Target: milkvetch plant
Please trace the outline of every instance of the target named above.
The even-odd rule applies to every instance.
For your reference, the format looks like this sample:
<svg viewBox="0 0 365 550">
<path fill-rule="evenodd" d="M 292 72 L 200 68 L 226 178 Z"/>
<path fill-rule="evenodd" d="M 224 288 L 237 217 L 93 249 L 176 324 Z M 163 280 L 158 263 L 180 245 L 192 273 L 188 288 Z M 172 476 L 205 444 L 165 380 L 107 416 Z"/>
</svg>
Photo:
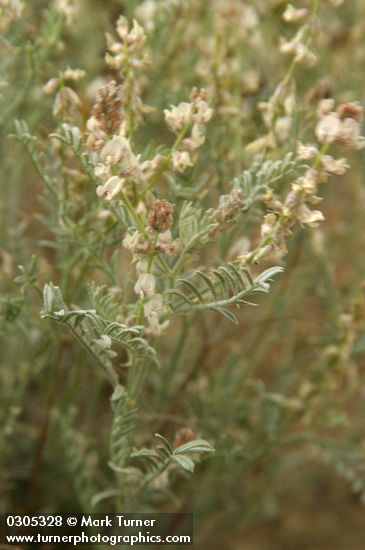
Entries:
<svg viewBox="0 0 365 550">
<path fill-rule="evenodd" d="M 285 469 L 309 457 L 332 464 L 363 494 L 360 428 L 352 430 L 348 403 L 357 396 L 362 380 L 356 357 L 363 352 L 364 307 L 361 266 L 352 283 L 352 292 L 341 300 L 332 279 L 329 252 L 323 232 L 334 230 L 332 194 L 341 201 L 365 143 L 361 130 L 363 113 L 356 85 L 337 93 L 321 66 L 341 23 L 341 2 L 306 2 L 297 6 L 274 1 L 257 3 L 215 0 L 211 5 L 175 0 L 149 0 L 127 3 L 119 17 L 107 5 L 100 8 L 107 31 L 105 45 L 99 28 L 95 44 L 106 51 L 93 67 L 88 50 L 87 26 L 97 30 L 93 18 L 81 22 L 87 10 L 83 3 L 55 2 L 41 16 L 44 32 L 34 36 L 38 12 L 20 2 L 2 2 L 1 22 L 12 57 L 3 71 L 15 75 L 23 46 L 30 55 L 29 75 L 5 122 L 11 136 L 5 143 L 21 154 L 27 181 L 24 224 L 15 229 L 13 205 L 8 212 L 7 243 L 2 252 L 3 273 L 2 332 L 14 343 L 21 333 L 24 344 L 17 371 L 10 371 L 4 360 L 4 437 L 11 438 L 22 425 L 23 400 L 35 378 L 51 379 L 40 433 L 33 434 L 34 458 L 30 461 L 28 495 L 31 502 L 41 482 L 42 459 L 54 464 L 53 444 L 67 456 L 67 471 L 82 510 L 162 510 L 173 501 L 176 510 L 195 508 L 203 519 L 219 506 L 208 487 L 214 482 L 235 501 L 235 478 L 240 477 L 252 506 L 247 508 L 244 522 L 266 512 L 273 485 Z M 308 296 L 316 296 L 318 309 L 330 326 L 325 334 L 306 336 L 284 316 L 311 309 Z M 323 38 L 319 25 L 322 14 L 329 17 L 329 33 Z M 7 191 L 9 206 L 18 202 L 14 186 Z M 279 48 L 265 51 L 265 42 L 274 36 Z M 197 495 L 189 495 L 192 474 L 196 479 Z M 48 43 L 49 28 L 58 30 L 54 43 Z M 54 506 L 69 503 L 66 492 Z M 24 23 L 24 11 L 33 14 L 29 24 Z M 176 34 L 168 34 L 170 24 L 176 24 Z M 305 261 L 314 266 L 312 275 L 307 271 Z M 235 513 L 227 510 L 228 526 Z M 359 15 L 364 6 L 355 1 Z M 107 22 L 113 14 L 115 29 Z M 80 23 L 80 36 L 72 34 Z"/>
</svg>

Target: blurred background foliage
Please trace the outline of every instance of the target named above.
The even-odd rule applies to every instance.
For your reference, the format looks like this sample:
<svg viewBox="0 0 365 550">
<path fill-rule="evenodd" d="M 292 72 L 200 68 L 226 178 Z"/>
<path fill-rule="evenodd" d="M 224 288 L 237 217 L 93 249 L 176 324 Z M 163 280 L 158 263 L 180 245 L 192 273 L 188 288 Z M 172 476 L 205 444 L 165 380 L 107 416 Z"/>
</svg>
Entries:
<svg viewBox="0 0 365 550">
<path fill-rule="evenodd" d="M 365 276 L 364 153 L 351 153 L 351 170 L 344 176 L 334 177 L 324 191 L 323 210 L 327 221 L 319 228 L 296 232 L 291 241 L 284 274 L 277 279 L 270 294 L 259 298 L 258 307 L 241 310 L 237 327 L 213 314 L 173 322 L 157 347 L 163 371 L 151 369 L 143 394 L 139 426 L 139 444 L 144 442 L 145 427 L 173 439 L 179 428 L 187 427 L 215 444 L 216 453 L 198 467 L 191 480 L 177 480 L 169 497 L 155 497 L 157 510 L 194 511 L 197 548 L 269 549 L 363 548 L 362 521 L 365 513 L 361 503 L 365 489 L 364 378 L 365 334 L 355 315 L 361 304 Z M 51 98 L 41 92 L 46 81 L 68 66 L 84 68 L 87 77 L 75 86 L 82 99 L 82 115 L 86 120 L 92 105 L 92 94 L 101 78 L 109 76 L 104 64 L 105 32 L 112 32 L 120 12 L 131 18 L 141 3 L 133 0 L 79 0 L 67 15 L 61 2 L 32 0 L 20 18 L 13 21 L 0 38 L 1 103 L 1 310 L 0 325 L 1 511 L 43 513 L 90 509 L 90 498 L 111 483 L 107 451 L 110 425 L 109 388 L 103 378 L 97 375 L 86 354 L 68 334 L 40 318 L 42 303 L 38 290 L 49 280 L 60 281 L 66 259 L 55 250 L 52 217 L 43 194 L 42 182 L 24 148 L 11 137 L 15 119 L 25 119 L 31 132 L 42 138 L 54 129 Z M 142 100 L 156 108 L 135 137 L 141 147 L 170 140 L 160 113 L 172 103 L 184 101 L 193 86 L 209 87 L 216 78 L 216 108 L 224 113 L 226 89 L 236 109 L 233 116 L 215 117 L 209 128 L 205 153 L 189 178 L 219 176 L 205 195 L 208 206 L 218 196 L 225 182 L 253 163 L 243 146 L 261 134 L 262 122 L 256 104 L 269 96 L 289 65 L 287 59 L 277 54 L 278 36 L 289 33 L 281 18 L 285 2 L 260 0 L 244 3 L 254 7 L 260 20 L 258 47 L 253 47 L 232 16 L 222 33 L 215 23 L 215 2 L 172 2 L 149 31 L 148 48 L 152 63 L 146 74 Z M 319 36 L 316 47 L 320 62 L 309 69 L 300 66 L 295 76 L 302 140 L 304 119 L 311 137 L 311 114 L 306 112 L 308 94 L 319 80 L 326 80 L 333 96 L 342 101 L 355 99 L 364 104 L 365 3 L 353 0 L 336 7 L 331 2 L 319 1 Z M 76 268 L 66 276 L 72 302 L 87 303 L 87 287 Z M 241 75 L 258 70 L 259 82 L 255 89 L 243 89 Z M 220 64 L 235 67 L 225 75 L 214 68 Z M 296 135 L 282 149 L 283 154 L 295 148 Z M 104 282 L 103 273 L 92 274 L 88 281 Z M 339 539 L 339 530 L 348 530 L 350 539 Z M 247 221 L 248 228 L 257 219 L 255 210 Z M 218 44 L 228 36 L 231 41 L 225 49 Z M 209 42 L 216 38 L 216 59 Z M 220 254 L 209 247 L 203 254 Z M 109 511 L 107 502 L 97 509 Z"/>
</svg>

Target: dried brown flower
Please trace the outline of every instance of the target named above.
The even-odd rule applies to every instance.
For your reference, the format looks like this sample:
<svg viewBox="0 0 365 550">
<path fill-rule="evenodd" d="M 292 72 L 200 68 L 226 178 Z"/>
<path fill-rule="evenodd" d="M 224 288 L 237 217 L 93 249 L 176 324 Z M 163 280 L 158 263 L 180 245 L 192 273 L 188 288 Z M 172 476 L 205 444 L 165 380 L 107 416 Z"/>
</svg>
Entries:
<svg viewBox="0 0 365 550">
<path fill-rule="evenodd" d="M 341 120 L 348 118 L 354 119 L 356 121 L 360 123 L 362 118 L 363 111 L 362 107 L 355 103 L 344 103 L 340 105 L 339 105 L 337 109 L 337 112 Z"/>
<path fill-rule="evenodd" d="M 172 213 L 174 209 L 174 205 L 171 204 L 165 200 L 157 200 L 154 205 L 152 210 L 148 213 L 148 223 L 151 228 L 158 232 L 163 232 L 167 230 L 171 227 L 172 219 Z"/>
<path fill-rule="evenodd" d="M 97 96 L 97 101 L 92 110 L 92 115 L 99 123 L 101 129 L 109 135 L 116 133 L 119 129 L 122 121 L 122 116 L 121 109 L 123 101 L 123 89 L 121 85 L 117 85 L 114 80 L 99 89 Z"/>
<path fill-rule="evenodd" d="M 210 232 L 213 237 L 219 230 L 226 228 L 225 227 L 229 224 L 235 220 L 244 206 L 245 202 L 244 194 L 242 190 L 238 188 L 234 188 L 228 195 L 224 195 L 220 197 L 219 207 L 214 211 L 213 215 L 214 223 Z"/>
</svg>

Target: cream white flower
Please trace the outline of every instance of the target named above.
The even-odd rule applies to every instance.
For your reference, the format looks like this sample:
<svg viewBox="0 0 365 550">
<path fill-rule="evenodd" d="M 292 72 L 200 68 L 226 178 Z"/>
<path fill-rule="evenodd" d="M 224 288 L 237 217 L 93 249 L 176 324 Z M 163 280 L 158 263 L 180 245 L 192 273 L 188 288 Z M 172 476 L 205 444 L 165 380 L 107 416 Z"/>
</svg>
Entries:
<svg viewBox="0 0 365 550">
<path fill-rule="evenodd" d="M 72 70 L 69 66 L 64 72 L 63 74 L 64 78 L 68 80 L 77 81 L 83 78 L 86 74 L 87 73 L 83 70 L 78 68 Z"/>
<path fill-rule="evenodd" d="M 127 41 L 132 50 L 135 48 L 139 49 L 143 46 L 146 40 L 146 36 L 143 28 L 138 22 L 135 18 L 133 21 L 133 25 L 132 29 L 129 33 L 127 39 Z"/>
<path fill-rule="evenodd" d="M 339 129 L 337 133 L 337 139 L 340 145 L 347 148 L 352 149 L 360 149 L 365 147 L 365 138 L 360 135 L 360 125 L 358 121 L 353 118 L 346 118 L 341 121 Z"/>
<path fill-rule="evenodd" d="M 349 165 L 345 158 L 334 159 L 331 155 L 324 155 L 321 159 L 321 163 L 325 171 L 331 174 L 342 175 L 349 169 Z"/>
<path fill-rule="evenodd" d="M 144 179 L 147 180 L 153 177 L 156 173 L 164 161 L 165 159 L 161 154 L 157 154 L 153 159 L 144 161 L 140 164 L 141 173 L 142 173 Z"/>
<path fill-rule="evenodd" d="M 56 96 L 53 108 L 53 116 L 57 117 L 62 114 L 71 116 L 81 108 L 81 102 L 76 92 L 71 88 L 65 86 L 61 88 Z"/>
<path fill-rule="evenodd" d="M 276 217 L 274 213 L 269 213 L 264 216 L 263 224 L 262 222 L 260 233 L 262 238 L 264 238 L 267 236 L 271 235 L 276 222 Z"/>
<path fill-rule="evenodd" d="M 150 298 L 144 305 L 144 313 L 146 318 L 150 321 L 156 321 L 161 313 L 163 309 L 163 299 L 161 295 L 157 293 Z"/>
<path fill-rule="evenodd" d="M 57 89 L 59 85 L 60 82 L 58 78 L 52 78 L 49 80 L 43 85 L 42 90 L 46 95 L 50 95 L 54 93 Z"/>
<path fill-rule="evenodd" d="M 329 114 L 334 111 L 335 102 L 333 98 L 325 98 L 327 99 L 322 99 L 318 104 L 317 111 L 316 113 L 318 118 L 321 118 Z"/>
<path fill-rule="evenodd" d="M 317 61 L 317 55 L 305 44 L 300 43 L 296 46 L 295 53 L 295 61 L 299 63 L 304 63 L 309 66 L 313 66 Z"/>
<path fill-rule="evenodd" d="M 306 205 L 304 204 L 300 206 L 298 213 L 298 220 L 303 224 L 305 224 L 311 227 L 317 227 L 319 222 L 325 220 L 324 216 L 322 212 L 318 210 L 312 210 Z"/>
<path fill-rule="evenodd" d="M 97 144 L 103 145 L 106 135 L 99 122 L 95 117 L 90 117 L 87 122 L 86 125 L 89 134 L 87 141 L 87 146 L 90 148 L 94 148 Z"/>
<path fill-rule="evenodd" d="M 125 154 L 130 152 L 130 146 L 129 141 L 125 138 L 120 136 L 116 136 L 106 142 L 100 153 L 100 160 L 106 164 L 111 165 L 116 165 L 122 158 Z"/>
<path fill-rule="evenodd" d="M 128 33 L 129 27 L 127 18 L 122 15 L 117 19 L 116 29 L 119 36 L 122 40 L 126 40 Z"/>
<path fill-rule="evenodd" d="M 122 176 L 126 178 L 131 176 L 140 171 L 139 159 L 131 150 L 130 142 L 125 137 L 119 136 L 115 136 L 105 144 L 100 153 L 100 160 L 107 165 L 119 166 Z"/>
<path fill-rule="evenodd" d="M 139 243 L 139 239 L 140 235 L 138 231 L 133 232 L 135 233 L 130 233 L 125 236 L 122 242 L 122 245 L 128 250 L 132 252 L 134 252 L 137 247 Z"/>
<path fill-rule="evenodd" d="M 304 63 L 311 66 L 317 61 L 317 57 L 311 49 L 307 45 L 305 39 L 306 26 L 303 26 L 292 39 L 293 40 L 288 41 L 281 37 L 279 47 L 280 52 L 286 55 L 294 55 L 297 62 Z"/>
<path fill-rule="evenodd" d="M 184 139 L 182 144 L 184 148 L 188 149 L 188 150 L 192 151 L 197 149 L 203 145 L 205 141 L 205 136 L 201 133 L 200 128 L 198 124 L 194 124 L 190 137 Z"/>
<path fill-rule="evenodd" d="M 303 192 L 309 197 L 310 195 L 312 197 L 316 191 L 316 183 L 312 179 L 304 177 L 298 178 L 297 182 L 292 184 L 291 188 L 292 188 L 293 193 L 289 193 L 287 196 L 286 206 L 289 206 L 289 210 L 288 211 L 285 206 L 285 212 L 290 216 L 290 207 L 298 200 L 298 196 Z"/>
<path fill-rule="evenodd" d="M 182 131 L 185 126 L 192 122 L 192 107 L 191 103 L 183 102 L 176 106 L 171 106 L 170 110 L 166 109 L 164 111 L 165 121 L 168 126 L 173 132 L 178 133 Z"/>
<path fill-rule="evenodd" d="M 155 294 L 156 284 L 156 280 L 153 274 L 148 273 L 144 273 L 139 276 L 134 287 L 134 290 L 136 294 L 143 298 L 146 297 L 150 297 Z"/>
<path fill-rule="evenodd" d="M 336 113 L 332 112 L 320 119 L 316 127 L 315 132 L 316 136 L 321 143 L 331 143 L 336 141 L 340 128 L 340 121 L 339 117 Z"/>
<path fill-rule="evenodd" d="M 136 265 L 136 272 L 138 276 L 148 272 L 149 268 L 149 262 L 146 258 L 142 258 L 144 259 L 139 260 Z"/>
<path fill-rule="evenodd" d="M 356 103 L 345 103 L 338 106 L 337 111 L 333 111 L 334 103 L 334 99 L 328 99 L 320 102 L 317 114 L 320 118 L 315 131 L 317 138 L 323 143 L 330 143 L 334 141 L 346 148 L 351 149 L 361 149 L 365 147 L 365 138 L 360 135 L 360 128 L 363 108 Z"/>
<path fill-rule="evenodd" d="M 207 102 L 203 100 L 199 100 L 195 105 L 195 111 L 192 117 L 193 121 L 201 125 L 206 123 L 210 121 L 211 118 L 213 113 L 213 109 L 209 106 Z"/>
<path fill-rule="evenodd" d="M 283 14 L 283 18 L 285 22 L 291 23 L 295 23 L 299 22 L 305 18 L 308 14 L 308 10 L 304 8 L 298 8 L 298 9 L 294 7 L 290 4 L 288 4 Z"/>
<path fill-rule="evenodd" d="M 97 187 L 96 191 L 98 195 L 106 200 L 112 200 L 117 197 L 123 187 L 124 181 L 123 179 L 117 176 L 113 176 L 107 180 L 104 184 Z"/>
<path fill-rule="evenodd" d="M 86 126 L 88 131 L 91 132 L 95 132 L 100 131 L 100 124 L 96 118 L 92 116 L 87 121 Z"/>
<path fill-rule="evenodd" d="M 297 153 L 300 159 L 309 161 L 313 160 L 317 157 L 319 153 L 318 148 L 312 145 L 305 145 L 300 142 L 298 142 L 297 147 Z"/>
<path fill-rule="evenodd" d="M 169 324 L 169 320 L 166 320 L 162 323 L 160 323 L 160 317 L 163 311 L 164 307 L 162 296 L 159 294 L 154 294 L 144 305 L 144 314 L 149 323 L 149 328 L 148 326 L 146 330 L 146 334 L 157 337 L 161 334 L 161 332 L 167 328 Z"/>
<path fill-rule="evenodd" d="M 172 163 L 173 169 L 179 172 L 183 172 L 189 167 L 193 166 L 193 164 L 190 155 L 187 151 L 175 151 L 173 154 L 172 159 Z"/>
<path fill-rule="evenodd" d="M 160 245 L 170 245 L 172 242 L 173 238 L 172 233 L 170 229 L 168 229 L 163 232 L 159 233 L 157 244 Z"/>
<path fill-rule="evenodd" d="M 299 44 L 303 44 L 305 29 L 303 26 L 290 41 L 288 41 L 281 37 L 280 40 L 279 49 L 281 53 L 286 54 L 296 54 L 297 52 L 297 48 Z"/>
<path fill-rule="evenodd" d="M 105 165 L 100 163 L 99 165 L 98 163 L 94 169 L 94 173 L 97 178 L 104 182 L 106 182 L 111 176 L 110 168 L 109 167 Z"/>
<path fill-rule="evenodd" d="M 288 116 L 281 116 L 283 117 L 278 117 L 278 118 L 275 123 L 275 133 L 277 137 L 280 142 L 283 142 L 289 138 L 291 130 L 292 124 L 292 117 Z"/>
<path fill-rule="evenodd" d="M 140 167 L 139 161 L 140 155 L 136 156 L 130 149 L 125 149 L 124 154 L 119 164 L 123 177 L 128 177 L 135 176 L 139 177 L 141 172 Z"/>
</svg>

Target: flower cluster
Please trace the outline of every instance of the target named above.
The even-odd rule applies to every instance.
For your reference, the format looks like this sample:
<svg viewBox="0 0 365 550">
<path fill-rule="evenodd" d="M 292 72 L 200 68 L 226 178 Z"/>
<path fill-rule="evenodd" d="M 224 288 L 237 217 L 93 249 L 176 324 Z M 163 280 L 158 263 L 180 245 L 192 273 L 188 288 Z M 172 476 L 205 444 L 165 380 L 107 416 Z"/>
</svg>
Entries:
<svg viewBox="0 0 365 550">
<path fill-rule="evenodd" d="M 95 168 L 95 176 L 104 183 L 97 187 L 97 194 L 107 200 L 111 200 L 117 198 L 125 183 L 128 178 L 138 178 L 140 173 L 139 158 L 132 152 L 130 143 L 128 139 L 122 136 L 115 136 L 106 142 L 99 154 L 99 161 Z"/>
<path fill-rule="evenodd" d="M 60 72 L 58 77 L 53 77 L 46 82 L 42 88 L 43 94 L 50 95 L 56 93 L 53 105 L 53 114 L 55 118 L 61 119 L 64 123 L 68 123 L 72 125 L 78 125 L 80 121 L 81 107 L 81 102 L 77 93 L 68 85 L 65 83 L 72 82 L 76 82 L 83 78 L 86 74 L 84 70 L 78 68 L 74 69 L 68 68 Z"/>
<path fill-rule="evenodd" d="M 311 47 L 311 43 L 316 27 L 316 20 L 313 19 L 307 23 L 304 23 L 290 40 L 287 40 L 281 37 L 280 42 L 279 49 L 282 54 L 294 56 L 294 62 L 304 64 L 311 66 L 316 63 L 317 57 Z M 296 8 L 289 4 L 288 4 L 283 14 L 283 20 L 288 23 L 293 24 L 299 23 L 307 19 L 309 13 L 306 8 Z"/>
<path fill-rule="evenodd" d="M 361 123 L 363 111 L 362 107 L 355 103 L 346 103 L 339 105 L 336 111 L 334 109 L 335 101 L 331 98 L 322 100 L 319 105 L 317 112 L 319 120 L 315 131 L 317 139 L 322 143 L 331 143 L 335 142 L 345 148 L 350 149 L 360 149 L 365 147 L 365 138 L 360 135 Z"/>
<path fill-rule="evenodd" d="M 193 165 L 192 156 L 197 149 L 202 146 L 205 140 L 205 136 L 202 132 L 203 125 L 210 121 L 214 110 L 207 104 L 208 95 L 206 90 L 194 88 L 191 95 L 191 102 L 183 102 L 176 106 L 172 106 L 164 111 L 165 119 L 167 125 L 171 131 L 178 135 L 179 145 L 181 144 L 181 148 L 177 148 L 173 151 L 172 160 L 173 169 L 179 172 L 183 172 L 189 167 Z M 191 129 L 190 136 L 185 137 L 190 127 Z"/>
<path fill-rule="evenodd" d="M 274 149 L 278 143 L 284 143 L 290 136 L 293 124 L 293 118 L 296 111 L 296 90 L 291 78 L 293 72 L 296 66 L 303 65 L 313 66 L 318 60 L 312 46 L 317 34 L 316 17 L 311 17 L 309 21 L 300 26 L 295 35 L 290 40 L 280 37 L 279 52 L 292 57 L 292 62 L 286 74 L 276 87 L 270 98 L 266 101 L 258 103 L 258 107 L 262 114 L 264 122 L 268 130 L 266 134 L 249 143 L 246 147 L 246 151 L 250 154 L 255 154 L 266 149 Z M 297 24 L 309 18 L 308 10 L 304 8 L 295 8 L 289 4 L 283 14 L 284 21 L 291 24 Z"/>
<path fill-rule="evenodd" d="M 77 492 L 53 501 L 52 484 L 33 475 L 25 484 L 38 499 L 39 489 L 48 491 L 40 505 L 73 506 L 74 495 L 85 509 L 107 497 L 111 508 L 130 503 L 138 509 L 167 509 L 169 497 L 185 508 L 187 491 L 185 484 L 202 452 L 212 451 L 203 434 L 216 438 L 220 459 L 195 470 L 207 493 L 187 502 L 203 519 L 217 512 L 210 505 L 218 488 L 223 499 L 218 511 L 227 510 L 224 520 L 203 522 L 205 540 L 226 539 L 218 528 L 245 521 L 253 515 L 233 506 L 237 482 L 244 482 L 249 508 L 255 508 L 255 518 L 264 517 L 270 495 L 257 490 L 258 476 L 273 481 L 299 452 L 302 459 L 318 445 L 357 466 L 365 503 L 363 452 L 356 442 L 364 432 L 349 399 L 354 388 L 361 398 L 363 368 L 356 364 L 364 348 L 365 293 L 348 309 L 346 305 L 362 282 L 363 200 L 361 157 L 352 150 L 364 148 L 361 107 L 350 99 L 360 97 L 365 1 L 309 0 L 286 5 L 289 0 L 155 0 L 96 2 L 77 0 L 0 0 L 1 45 L 5 54 L 0 85 L 3 157 L 1 273 L 0 330 L 18 360 L 16 369 L 5 344 L 1 361 L 0 416 L 6 420 L 5 434 L 16 458 L 20 439 L 26 442 L 13 469 L 8 451 L 0 454 L 10 468 L 7 477 L 16 480 L 20 469 L 36 475 L 31 446 L 23 436 L 30 432 L 35 443 L 44 436 L 44 425 L 37 435 L 27 417 L 40 418 L 39 403 L 45 403 L 51 438 L 58 428 L 71 465 L 68 474 Z M 90 362 L 112 387 L 111 416 L 101 401 L 103 429 L 89 425 L 96 415 L 70 414 L 69 407 L 58 407 L 54 416 L 49 400 L 41 399 L 48 383 L 50 362 L 54 361 L 52 392 L 62 391 L 61 401 L 68 404 L 67 385 L 57 383 L 65 364 L 65 349 L 78 368 L 83 394 L 68 396 L 81 406 L 90 394 L 103 397 L 107 389 L 90 375 Z M 89 451 L 111 419 L 108 462 L 89 460 Z M 100 55 L 105 37 L 100 23 L 115 20 L 116 28 L 107 36 L 106 61 L 100 73 Z M 50 465 L 48 478 L 63 468 L 43 444 Z M 24 159 L 5 138 L 10 132 L 31 159 Z M 258 308 L 251 308 L 259 291 L 269 292 L 272 282 L 275 289 L 271 299 L 262 298 Z M 23 415 L 20 397 L 34 394 L 37 407 L 26 405 Z M 48 326 L 52 320 L 70 330 L 68 335 Z M 43 310 L 39 319 L 41 287 L 45 281 Z M 161 434 L 149 449 L 150 433 Z M 21 494 L 12 505 L 18 510 L 24 500 Z M 347 156 L 351 156 L 352 172 L 348 178 Z M 241 525 L 237 525 L 237 545 L 242 538 Z M 86 60 L 86 76 L 77 61 Z M 237 456 L 251 456 L 237 466 Z M 116 15 L 117 4 L 123 6 L 123 16 Z M 80 429 L 92 439 L 83 442 Z M 55 121 L 48 111 L 52 99 Z M 39 388 L 31 381 L 36 370 Z M 24 3 L 26 15 L 18 18 Z"/>
<path fill-rule="evenodd" d="M 54 77 L 47 81 L 45 85 L 43 86 L 42 91 L 47 95 L 55 93 L 58 89 L 64 86 L 65 81 L 69 81 L 74 82 L 78 81 L 83 78 L 86 74 L 84 70 L 78 68 L 74 69 L 68 68 L 61 72 L 58 77 Z"/>
<path fill-rule="evenodd" d="M 168 327 L 168 321 L 160 322 L 160 318 L 164 311 L 163 298 L 156 290 L 157 284 L 153 262 L 155 254 L 176 255 L 180 248 L 180 243 L 178 239 L 173 239 L 171 228 L 174 206 L 164 199 L 156 200 L 148 212 L 141 206 L 139 212 L 145 228 L 143 233 L 137 230 L 127 234 L 123 240 L 123 246 L 133 254 L 136 263 L 137 279 L 134 288 L 135 292 L 140 298 L 143 316 L 149 324 L 145 331 L 148 336 L 158 336 L 164 328 Z"/>
<path fill-rule="evenodd" d="M 111 80 L 97 91 L 97 100 L 92 111 L 92 115 L 87 124 L 89 135 L 87 144 L 89 148 L 96 150 L 100 149 L 110 137 L 116 134 L 123 136 L 129 135 L 141 122 L 143 114 L 150 112 L 150 108 L 143 104 L 140 95 L 140 87 L 136 73 L 140 69 L 146 67 L 149 63 L 147 56 L 143 52 L 143 48 L 146 38 L 143 29 L 135 19 L 131 30 L 127 20 L 124 16 L 120 16 L 115 27 L 120 40 L 115 42 L 111 35 L 107 34 L 108 53 L 106 55 L 106 61 L 110 68 L 119 72 L 123 84 L 117 84 L 115 80 Z"/>
<path fill-rule="evenodd" d="M 343 175 L 349 167 L 346 159 L 344 157 L 336 159 L 327 154 L 321 154 L 318 148 L 314 145 L 304 145 L 299 142 L 297 148 L 297 153 L 299 158 L 305 161 L 316 162 L 316 169 L 319 181 L 323 182 L 327 180 L 328 175 Z"/>
<path fill-rule="evenodd" d="M 108 52 L 106 55 L 106 62 L 111 69 L 118 71 L 123 82 L 122 90 L 123 92 L 124 118 L 122 130 L 123 133 L 129 133 L 133 131 L 141 121 L 144 114 L 150 112 L 150 108 L 142 102 L 141 95 L 141 84 L 137 76 L 138 71 L 147 67 L 150 63 L 148 56 L 144 52 L 144 48 L 146 37 L 144 30 L 137 20 L 133 21 L 132 29 L 130 27 L 128 21 L 124 16 L 120 16 L 117 21 L 116 28 L 119 40 L 114 40 L 110 34 L 107 34 L 107 40 Z"/>
<path fill-rule="evenodd" d="M 92 110 L 92 115 L 87 122 L 88 137 L 87 142 L 87 147 L 95 151 L 96 159 L 94 173 L 100 184 L 97 188 L 97 194 L 108 201 L 119 198 L 120 192 L 128 179 L 139 180 L 142 176 L 142 170 L 138 156 L 133 153 L 130 140 L 123 135 L 123 102 L 124 94 L 123 87 L 114 81 L 110 81 L 97 92 L 97 101 Z"/>
<path fill-rule="evenodd" d="M 301 27 L 292 39 L 288 41 L 282 38 L 281 39 L 279 48 L 281 53 L 286 55 L 290 55 L 294 57 L 295 62 L 305 64 L 310 66 L 314 65 L 317 61 L 317 56 L 313 51 L 308 44 L 307 40 L 307 36 L 309 31 L 309 26 L 305 25 Z"/>
<path fill-rule="evenodd" d="M 148 59 L 143 53 L 143 48 L 146 40 L 146 36 L 143 27 L 140 26 L 137 20 L 133 20 L 133 26 L 130 30 L 128 21 L 124 16 L 120 16 L 117 21 L 116 30 L 121 42 L 115 41 L 111 35 L 107 34 L 107 44 L 109 52 L 106 55 L 106 61 L 109 66 L 115 69 L 121 69 L 127 64 L 128 64 L 135 68 L 143 68 L 149 64 Z"/>
<path fill-rule="evenodd" d="M 134 287 L 134 291 L 140 297 L 140 302 L 144 317 L 148 323 L 148 325 L 145 329 L 145 334 L 150 337 L 159 336 L 163 330 L 167 328 L 169 324 L 169 320 L 161 321 L 161 318 L 165 311 L 162 295 L 156 291 L 156 278 L 154 274 L 150 272 L 150 266 L 148 260 L 142 258 L 137 264 L 136 268 L 138 277 Z"/>
<path fill-rule="evenodd" d="M 122 86 L 117 84 L 113 79 L 97 91 L 97 100 L 92 110 L 92 115 L 87 122 L 88 137 L 87 144 L 88 148 L 96 150 L 101 148 L 105 144 L 106 140 L 116 133 L 120 132 L 123 119 L 122 115 L 123 95 L 123 90 Z"/>
<path fill-rule="evenodd" d="M 142 234 L 139 230 L 134 230 L 126 235 L 123 240 L 123 246 L 133 254 L 137 259 L 140 255 L 152 253 L 159 253 L 172 256 L 176 255 L 180 248 L 180 242 L 178 239 L 174 239 L 171 230 L 167 228 L 167 230 L 157 234 L 154 233 L 150 230 Z"/>
<path fill-rule="evenodd" d="M 261 230 L 261 242 L 257 248 L 240 256 L 239 261 L 246 263 L 257 262 L 270 254 L 275 250 L 281 253 L 286 253 L 286 244 L 285 240 L 291 233 L 293 228 L 297 223 L 302 226 L 316 227 L 324 218 L 323 213 L 313 207 L 322 200 L 317 194 L 318 185 L 327 181 L 330 175 L 343 175 L 349 167 L 345 158 L 335 159 L 324 150 L 328 148 L 329 144 L 335 141 L 344 147 L 357 149 L 363 146 L 364 139 L 360 135 L 360 125 L 362 114 L 362 108 L 356 104 L 352 103 L 341 104 L 336 112 L 332 111 L 335 102 L 331 99 L 320 100 L 317 111 L 319 119 L 315 132 L 319 141 L 324 144 L 320 151 L 316 145 L 306 145 L 298 143 L 297 152 L 298 158 L 306 162 L 311 162 L 311 167 L 305 173 L 291 184 L 291 188 L 283 201 L 269 188 L 263 199 L 265 205 L 270 211 L 265 215 Z"/>
<path fill-rule="evenodd" d="M 311 208 L 322 200 L 317 194 L 318 173 L 314 170 L 310 169 L 301 177 L 291 184 L 291 188 L 283 201 L 270 190 L 264 197 L 264 203 L 271 211 L 264 216 L 264 220 L 261 229 L 261 245 L 252 253 L 247 254 L 246 258 L 250 262 L 257 262 L 270 253 L 275 250 L 283 253 L 287 252 L 285 239 L 290 235 L 295 224 L 298 223 L 302 226 L 316 227 L 320 221 L 325 220 L 322 211 Z"/>
</svg>

